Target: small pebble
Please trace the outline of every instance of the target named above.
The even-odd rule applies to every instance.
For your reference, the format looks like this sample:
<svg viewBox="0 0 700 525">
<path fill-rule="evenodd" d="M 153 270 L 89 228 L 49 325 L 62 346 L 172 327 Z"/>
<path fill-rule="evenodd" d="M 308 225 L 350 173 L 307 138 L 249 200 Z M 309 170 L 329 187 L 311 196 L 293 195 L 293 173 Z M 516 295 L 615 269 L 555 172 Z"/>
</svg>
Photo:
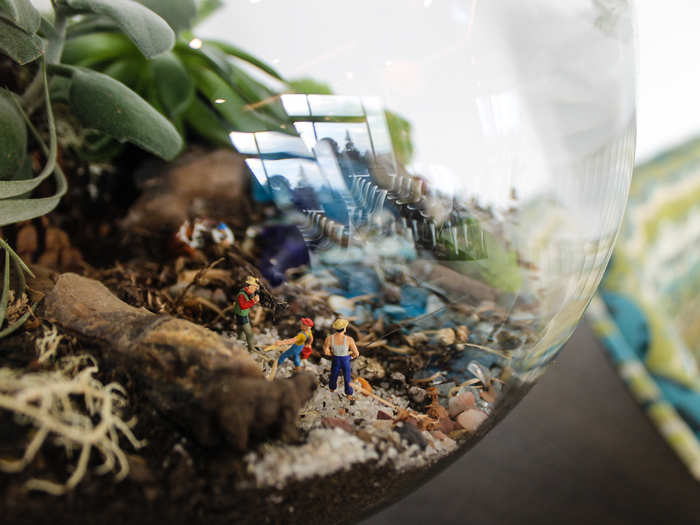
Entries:
<svg viewBox="0 0 700 525">
<path fill-rule="evenodd" d="M 448 417 L 443 417 L 438 420 L 438 429 L 445 434 L 449 434 L 451 432 L 460 428 L 459 424 L 450 418 Z"/>
<path fill-rule="evenodd" d="M 411 386 L 408 391 L 409 395 L 414 402 L 419 403 L 423 403 L 427 397 L 427 393 L 424 389 L 417 386 Z"/>
<path fill-rule="evenodd" d="M 466 430 L 470 432 L 476 431 L 481 424 L 486 420 L 488 416 L 483 412 L 479 410 L 475 409 L 468 409 L 457 416 L 457 422 Z"/>
<path fill-rule="evenodd" d="M 404 374 L 400 372 L 393 372 L 390 376 L 392 380 L 402 383 L 406 383 L 406 379 Z"/>
<path fill-rule="evenodd" d="M 469 408 L 474 408 L 475 404 L 475 397 L 471 391 L 467 391 L 460 394 L 450 399 L 449 404 L 448 412 L 451 417 L 455 417 Z"/>
<path fill-rule="evenodd" d="M 356 360 L 354 365 L 358 371 L 362 371 L 362 376 L 369 381 L 374 381 L 383 379 L 386 375 L 386 371 L 379 361 L 375 358 L 363 356 L 359 356 Z"/>
<path fill-rule="evenodd" d="M 403 422 L 395 427 L 400 436 L 406 441 L 410 444 L 418 445 L 421 449 L 425 449 L 427 445 L 427 441 L 420 431 L 413 425 Z"/>
<path fill-rule="evenodd" d="M 447 439 L 447 435 L 441 431 L 439 430 L 435 430 L 431 432 L 432 436 L 439 441 L 443 441 L 443 440 Z"/>
<path fill-rule="evenodd" d="M 389 420 L 393 419 L 393 417 L 385 412 L 381 410 L 379 410 L 378 409 L 376 418 L 380 420 Z"/>
<path fill-rule="evenodd" d="M 212 302 L 213 302 L 218 305 L 225 305 L 229 302 L 224 292 L 221 288 L 217 288 L 213 293 L 211 298 Z"/>
<path fill-rule="evenodd" d="M 368 431 L 361 429 L 356 432 L 357 437 L 361 439 L 363 441 L 367 443 L 372 443 L 372 436 Z"/>
</svg>

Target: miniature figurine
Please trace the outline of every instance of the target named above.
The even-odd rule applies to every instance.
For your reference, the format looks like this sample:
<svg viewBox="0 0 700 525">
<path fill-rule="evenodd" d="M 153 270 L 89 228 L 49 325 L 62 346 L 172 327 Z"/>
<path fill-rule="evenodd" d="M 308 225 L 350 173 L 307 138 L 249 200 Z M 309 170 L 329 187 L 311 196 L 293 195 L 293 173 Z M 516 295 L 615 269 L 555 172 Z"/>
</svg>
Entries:
<svg viewBox="0 0 700 525">
<path fill-rule="evenodd" d="M 337 386 L 338 375 L 342 369 L 344 383 L 344 390 L 347 397 L 352 400 L 353 389 L 351 385 L 351 359 L 357 358 L 359 355 L 356 344 L 353 338 L 345 334 L 349 323 L 346 319 L 339 318 L 334 321 L 332 327 L 335 331 L 335 333 L 327 337 L 324 343 L 324 353 L 332 358 L 329 386 L 330 391 L 334 392 Z"/>
<path fill-rule="evenodd" d="M 253 333 L 249 318 L 249 311 L 254 305 L 259 303 L 260 298 L 257 292 L 259 288 L 259 282 L 257 278 L 250 276 L 246 280 L 246 286 L 240 290 L 236 297 L 234 309 L 236 324 L 238 328 L 238 337 L 241 337 L 242 331 L 245 335 L 249 352 L 255 351 L 255 342 Z"/>
<path fill-rule="evenodd" d="M 182 224 L 175 235 L 175 241 L 192 257 L 196 251 L 210 245 L 216 248 L 223 249 L 230 247 L 233 243 L 235 239 L 232 231 L 225 223 L 205 218 L 196 218 L 192 224 L 188 219 Z"/>
<path fill-rule="evenodd" d="M 313 321 L 309 318 L 302 318 L 300 322 L 301 331 L 295 336 L 291 338 L 277 341 L 273 346 L 282 346 L 291 344 L 292 346 L 282 353 L 274 364 L 272 370 L 268 376 L 270 379 L 275 377 L 278 366 L 282 365 L 287 359 L 293 360 L 296 370 L 299 371 L 301 367 L 301 360 L 308 358 L 311 352 L 311 345 L 313 341 L 313 334 L 311 329 L 314 325 Z"/>
</svg>

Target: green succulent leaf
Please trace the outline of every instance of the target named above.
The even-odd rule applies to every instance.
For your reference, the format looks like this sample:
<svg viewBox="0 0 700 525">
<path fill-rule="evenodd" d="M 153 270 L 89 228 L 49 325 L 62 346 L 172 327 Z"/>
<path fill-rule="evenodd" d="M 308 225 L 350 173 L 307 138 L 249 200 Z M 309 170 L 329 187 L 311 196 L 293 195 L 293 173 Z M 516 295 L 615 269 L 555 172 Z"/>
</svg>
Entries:
<svg viewBox="0 0 700 525">
<path fill-rule="evenodd" d="M 172 124 L 146 101 L 122 83 L 106 75 L 88 70 L 62 66 L 72 71 L 72 81 L 70 93 L 70 104 L 73 112 L 87 128 L 95 129 L 118 140 L 130 142 L 166 160 L 172 160 L 180 151 L 183 145 L 181 136 Z"/>
<path fill-rule="evenodd" d="M 0 239 L 0 253 L 5 251 L 5 261 L 3 273 L 2 291 L 0 297 L 0 326 L 1 328 L 5 320 L 9 297 L 10 283 L 10 260 L 15 268 L 16 285 L 15 289 L 17 296 L 21 295 L 26 289 L 26 282 L 25 273 L 32 276 L 35 276 L 13 249 L 4 240 Z M 28 318 L 32 314 L 33 306 L 19 319 L 12 323 L 8 323 L 8 326 L 0 331 L 0 338 L 7 336 L 21 326 Z"/>
<path fill-rule="evenodd" d="M 188 125 L 199 135 L 207 140 L 219 145 L 231 147 L 231 144 L 226 126 L 221 117 L 204 102 L 199 97 L 195 96 L 185 114 L 185 119 Z"/>
<path fill-rule="evenodd" d="M 57 184 L 55 192 L 53 196 L 41 198 L 27 198 L 7 199 L 2 201 L 2 206 L 0 206 L 0 226 L 32 219 L 47 214 L 55 208 L 67 189 L 67 184 L 64 175 L 57 169 L 56 174 Z"/>
<path fill-rule="evenodd" d="M 29 190 L 53 172 L 56 180 L 56 189 L 53 196 L 42 198 L 4 198 L 0 207 L 0 226 L 30 219 L 44 215 L 54 209 L 67 189 L 66 179 L 56 161 L 57 153 L 57 141 L 55 125 L 47 80 L 45 62 L 42 60 L 42 72 L 43 88 L 46 105 L 50 143 L 49 148 L 45 145 L 42 138 L 28 117 L 16 101 L 16 107 L 24 119 L 27 127 L 41 147 L 47 159 L 45 166 L 37 177 L 28 181 L 11 181 L 2 184 L 33 184 Z M 27 190 L 24 186 L 21 190 Z"/>
<path fill-rule="evenodd" d="M 403 165 L 409 164 L 413 156 L 412 128 L 411 123 L 402 117 L 395 113 L 390 111 L 385 111 L 386 120 L 395 154 L 396 158 Z"/>
<path fill-rule="evenodd" d="M 35 8 L 29 0 L 0 0 L 0 16 L 4 15 L 17 26 L 27 32 L 33 34 L 38 30 L 41 18 L 39 11 Z"/>
<path fill-rule="evenodd" d="M 68 39 L 92 33 L 111 32 L 117 32 L 120 30 L 118 25 L 110 18 L 91 14 L 92 15 L 83 15 L 83 17 L 79 19 L 71 21 L 66 30 L 66 37 Z"/>
<path fill-rule="evenodd" d="M 38 31 L 39 36 L 49 39 L 56 39 L 60 38 L 60 35 L 56 29 L 52 22 L 42 15 L 41 17 L 40 24 Z"/>
<path fill-rule="evenodd" d="M 333 91 L 329 84 L 307 77 L 302 77 L 304 78 L 295 79 L 288 82 L 289 86 L 298 93 L 309 94 L 332 95 Z"/>
<path fill-rule="evenodd" d="M 106 16 L 115 21 L 120 28 L 137 46 L 144 56 L 151 58 L 169 50 L 173 47 L 175 40 L 174 32 L 163 18 L 143 5 L 133 0 L 63 0 L 70 8 L 80 11 L 86 11 Z"/>
<path fill-rule="evenodd" d="M 170 52 L 154 59 L 151 63 L 155 93 L 166 115 L 173 118 L 182 114 L 190 104 L 194 95 L 194 85 L 187 71 L 177 56 Z"/>
<path fill-rule="evenodd" d="M 197 15 L 197 7 L 194 0 L 136 0 L 163 18 L 176 33 L 191 28 Z"/>
<path fill-rule="evenodd" d="M 253 78 L 241 68 L 233 64 L 230 76 L 230 83 L 235 90 L 240 93 L 243 98 L 250 103 L 255 104 L 257 111 L 265 113 L 283 123 L 288 123 L 288 116 L 282 104 L 279 96 L 274 92 Z"/>
<path fill-rule="evenodd" d="M 10 285 L 10 251 L 5 251 L 3 279 L 2 293 L 0 295 L 0 325 L 1 327 L 4 321 L 8 302 Z"/>
<path fill-rule="evenodd" d="M 222 51 L 226 54 L 240 59 L 253 65 L 275 78 L 279 80 L 284 81 L 283 77 L 272 67 L 248 53 L 237 47 L 227 43 L 215 40 L 207 40 L 206 43 L 211 46 L 215 47 Z"/>
<path fill-rule="evenodd" d="M 190 73 L 193 77 L 200 93 L 213 105 L 214 109 L 228 121 L 235 130 L 249 132 L 276 129 L 280 127 L 278 123 L 256 112 L 231 86 L 227 81 L 214 71 L 201 67 L 188 67 Z"/>
<path fill-rule="evenodd" d="M 135 92 L 141 93 L 143 86 L 147 80 L 146 76 L 148 64 L 147 60 L 140 55 L 116 60 L 107 64 L 101 72 L 111 77 L 128 86 Z"/>
<path fill-rule="evenodd" d="M 0 53 L 5 54 L 13 60 L 21 65 L 31 62 L 42 56 L 44 52 L 44 44 L 41 38 L 33 34 L 28 33 L 16 26 L 10 22 L 0 18 Z"/>
<path fill-rule="evenodd" d="M 0 129 L 0 198 L 5 197 L 3 184 L 9 179 L 13 178 L 25 161 L 27 145 L 27 132 L 24 120 L 9 92 L 0 89 L 0 120 L 1 124 Z"/>
<path fill-rule="evenodd" d="M 61 59 L 63 63 L 77 66 L 92 67 L 106 61 L 132 56 L 140 56 L 136 47 L 125 35 L 113 32 L 100 32 L 77 36 L 66 41 Z"/>
<path fill-rule="evenodd" d="M 176 50 L 203 95 L 211 100 L 222 99 L 224 103 L 215 105 L 215 109 L 224 115 L 237 129 L 250 131 L 249 126 L 239 127 L 244 120 L 249 122 L 253 118 L 258 120 L 257 129 L 280 129 L 282 124 L 287 124 L 287 116 L 281 103 L 274 92 L 253 79 L 237 66 L 229 62 L 227 56 L 216 47 L 205 45 L 196 51 L 183 44 L 177 44 Z M 230 96 L 224 96 L 223 92 L 232 92 Z M 215 89 L 212 84 L 218 84 Z M 234 117 L 237 112 L 239 118 Z M 237 104 L 239 109 L 235 109 Z"/>
<path fill-rule="evenodd" d="M 79 158 L 87 162 L 105 162 L 115 158 L 123 152 L 125 148 L 125 144 L 114 139 L 108 136 L 97 134 L 86 137 L 82 147 L 76 152 Z"/>
<path fill-rule="evenodd" d="M 198 7 L 198 10 L 196 18 L 193 24 L 194 27 L 199 24 L 209 17 L 224 5 L 223 0 L 200 0 Z"/>
</svg>

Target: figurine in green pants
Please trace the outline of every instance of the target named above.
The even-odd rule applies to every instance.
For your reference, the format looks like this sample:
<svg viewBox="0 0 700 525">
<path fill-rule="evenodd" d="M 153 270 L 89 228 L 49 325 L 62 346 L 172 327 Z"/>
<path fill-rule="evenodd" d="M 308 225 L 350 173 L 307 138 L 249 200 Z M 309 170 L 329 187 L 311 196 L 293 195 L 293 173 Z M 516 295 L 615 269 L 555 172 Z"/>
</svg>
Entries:
<svg viewBox="0 0 700 525">
<path fill-rule="evenodd" d="M 255 342 L 253 333 L 249 318 L 249 314 L 250 310 L 254 305 L 259 303 L 260 299 L 258 294 L 259 284 L 258 279 L 250 275 L 246 280 L 246 286 L 240 290 L 236 298 L 234 309 L 236 323 L 238 330 L 238 337 L 241 337 L 241 331 L 244 334 L 247 342 L 248 350 L 252 352 L 255 348 Z"/>
</svg>

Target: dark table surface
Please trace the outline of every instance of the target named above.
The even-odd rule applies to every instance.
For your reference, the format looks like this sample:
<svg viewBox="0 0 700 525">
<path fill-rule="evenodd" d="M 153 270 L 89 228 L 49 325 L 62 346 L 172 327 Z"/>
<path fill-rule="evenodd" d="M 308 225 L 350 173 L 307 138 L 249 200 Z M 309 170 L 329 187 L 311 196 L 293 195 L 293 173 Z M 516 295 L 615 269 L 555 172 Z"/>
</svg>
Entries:
<svg viewBox="0 0 700 525">
<path fill-rule="evenodd" d="M 398 503 L 365 521 L 361 525 L 403 524 L 535 524 L 539 523 L 596 524 L 700 524 L 700 483 L 696 482 L 657 432 L 616 373 L 604 350 L 587 325 L 583 323 L 540 381 L 510 415 L 465 456 L 427 484 Z"/>
</svg>

